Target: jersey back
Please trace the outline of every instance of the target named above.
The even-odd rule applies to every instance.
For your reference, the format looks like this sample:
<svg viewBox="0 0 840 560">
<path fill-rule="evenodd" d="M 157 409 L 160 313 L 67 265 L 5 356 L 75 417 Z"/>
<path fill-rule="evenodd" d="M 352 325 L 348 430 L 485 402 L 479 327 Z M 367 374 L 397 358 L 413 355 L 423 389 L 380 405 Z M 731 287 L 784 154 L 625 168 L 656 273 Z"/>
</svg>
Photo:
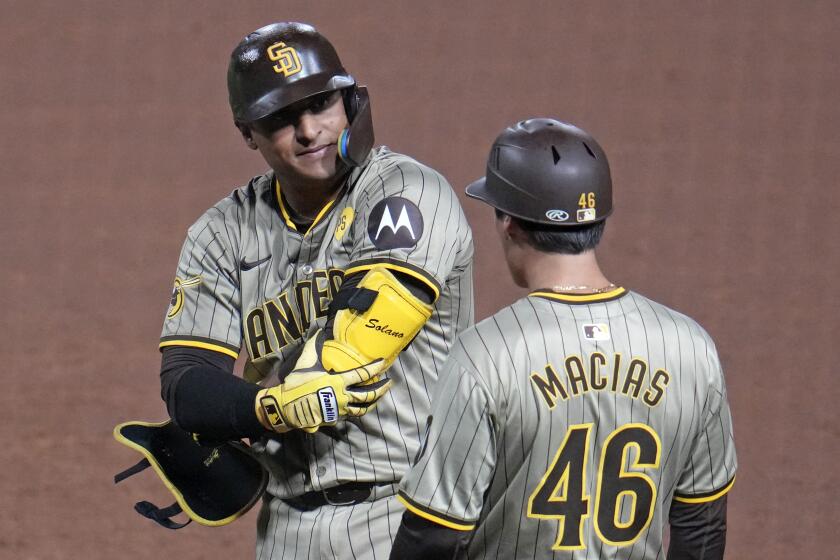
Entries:
<svg viewBox="0 0 840 560">
<path fill-rule="evenodd" d="M 639 295 L 620 288 L 606 294 L 572 296 L 537 291 L 470 329 L 459 338 L 435 393 L 433 413 L 422 454 L 401 485 L 401 497 L 410 509 L 432 520 L 459 529 L 476 529 L 470 548 L 470 558 L 593 558 L 650 559 L 662 557 L 663 532 L 672 500 L 699 502 L 716 499 L 728 491 L 734 480 L 736 460 L 724 381 L 714 344 L 705 331 L 691 319 Z"/>
</svg>

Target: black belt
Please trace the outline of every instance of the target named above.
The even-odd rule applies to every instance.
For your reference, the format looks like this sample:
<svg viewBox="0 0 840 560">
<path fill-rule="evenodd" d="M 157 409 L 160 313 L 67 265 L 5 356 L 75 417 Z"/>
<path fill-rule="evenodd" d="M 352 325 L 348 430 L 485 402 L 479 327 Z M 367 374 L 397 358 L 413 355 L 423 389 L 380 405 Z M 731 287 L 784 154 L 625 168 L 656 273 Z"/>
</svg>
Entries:
<svg viewBox="0 0 840 560">
<path fill-rule="evenodd" d="M 299 496 L 290 498 L 281 498 L 286 503 L 296 509 L 303 511 L 310 511 L 326 505 L 340 506 L 357 504 L 366 501 L 376 487 L 393 485 L 397 483 L 387 482 L 374 483 L 370 482 L 350 482 L 338 486 L 322 490 L 311 491 Z"/>
</svg>

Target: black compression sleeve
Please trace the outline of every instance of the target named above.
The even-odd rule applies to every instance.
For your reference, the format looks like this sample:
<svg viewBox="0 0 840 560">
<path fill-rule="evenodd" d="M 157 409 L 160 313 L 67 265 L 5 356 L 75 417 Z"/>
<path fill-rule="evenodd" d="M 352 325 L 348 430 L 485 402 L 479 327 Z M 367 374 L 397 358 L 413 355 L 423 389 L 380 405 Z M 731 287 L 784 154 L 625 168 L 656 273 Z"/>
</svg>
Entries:
<svg viewBox="0 0 840 560">
<path fill-rule="evenodd" d="M 422 518 L 410 511 L 406 511 L 403 515 L 401 524 L 395 539 L 390 556 L 390 560 L 419 560 L 432 558 L 443 560 L 457 559 L 467 548 L 473 533 L 472 531 L 460 531 L 447 528 Z"/>
<path fill-rule="evenodd" d="M 713 501 L 697 504 L 690 504 L 673 501 L 670 512 L 670 543 L 667 560 L 723 560 L 726 537 L 726 517 L 727 497 L 725 496 Z"/>
<path fill-rule="evenodd" d="M 218 352 L 183 346 L 162 347 L 161 380 L 161 398 L 169 405 L 174 403 L 174 391 L 178 382 L 188 368 L 197 365 L 210 366 L 232 375 L 235 361 L 232 357 Z"/>
<path fill-rule="evenodd" d="M 172 420 L 183 429 L 213 439 L 238 439 L 244 437 L 258 437 L 266 432 L 257 419 L 253 404 L 260 387 L 232 374 L 234 359 L 217 352 L 193 348 L 173 346 L 162 349 L 161 382 L 163 399 Z"/>
</svg>

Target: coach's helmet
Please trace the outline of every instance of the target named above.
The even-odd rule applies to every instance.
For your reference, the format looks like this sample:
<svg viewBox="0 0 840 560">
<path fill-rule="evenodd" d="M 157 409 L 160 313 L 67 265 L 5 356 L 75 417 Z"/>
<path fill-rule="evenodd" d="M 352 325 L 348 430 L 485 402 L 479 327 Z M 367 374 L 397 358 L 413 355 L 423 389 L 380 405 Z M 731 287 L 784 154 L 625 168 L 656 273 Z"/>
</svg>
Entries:
<svg viewBox="0 0 840 560">
<path fill-rule="evenodd" d="M 267 25 L 247 35 L 232 52 L 227 77 L 229 99 L 235 123 L 239 125 L 251 124 L 308 97 L 341 89 L 350 126 L 341 135 L 338 142 L 338 152 L 342 159 L 353 165 L 358 165 L 366 158 L 374 142 L 373 128 L 368 95 L 366 87 L 358 87 L 354 79 L 344 68 L 334 48 L 329 41 L 310 25 L 292 22 L 283 22 Z"/>
<path fill-rule="evenodd" d="M 536 118 L 520 122 L 508 128 L 497 137 L 491 149 L 486 168 L 486 175 L 469 185 L 466 190 L 468 196 L 479 199 L 507 214 L 530 222 L 559 226 L 575 226 L 602 221 L 612 212 L 612 185 L 608 161 L 603 150 L 593 137 L 578 127 L 554 119 Z"/>
</svg>

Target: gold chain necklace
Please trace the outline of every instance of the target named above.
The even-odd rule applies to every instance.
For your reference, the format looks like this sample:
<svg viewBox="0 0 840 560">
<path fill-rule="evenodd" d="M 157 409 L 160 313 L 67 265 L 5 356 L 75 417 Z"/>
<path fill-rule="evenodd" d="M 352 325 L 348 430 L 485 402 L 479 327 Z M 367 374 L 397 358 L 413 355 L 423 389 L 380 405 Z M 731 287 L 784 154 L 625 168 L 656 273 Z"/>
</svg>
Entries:
<svg viewBox="0 0 840 560">
<path fill-rule="evenodd" d="M 551 288 L 556 293 L 564 293 L 580 291 L 584 291 L 588 293 L 595 293 L 595 294 L 607 292 L 617 288 L 616 284 L 611 283 L 606 286 L 600 288 L 591 286 L 581 285 L 556 285 Z"/>
</svg>

